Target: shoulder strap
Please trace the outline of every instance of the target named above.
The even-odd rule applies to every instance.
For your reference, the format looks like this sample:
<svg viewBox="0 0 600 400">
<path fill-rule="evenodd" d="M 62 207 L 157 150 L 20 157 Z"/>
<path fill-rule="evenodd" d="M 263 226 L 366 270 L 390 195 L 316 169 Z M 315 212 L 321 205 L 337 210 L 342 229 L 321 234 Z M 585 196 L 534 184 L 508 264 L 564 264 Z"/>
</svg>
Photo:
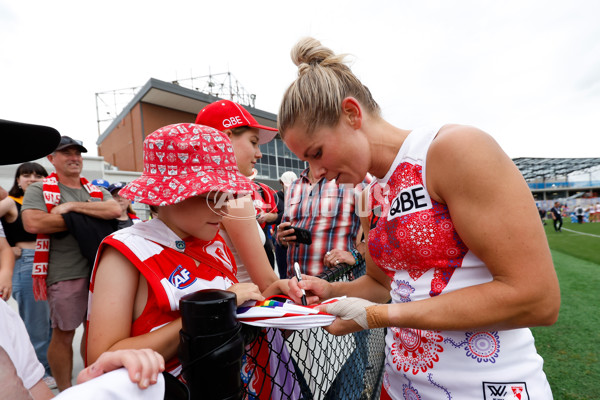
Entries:
<svg viewBox="0 0 600 400">
<path fill-rule="evenodd" d="M 21 205 L 22 205 L 23 201 L 23 196 L 19 197 L 9 196 L 7 196 L 17 203 Z"/>
<path fill-rule="evenodd" d="M 232 253 L 225 243 L 221 236 L 217 234 L 215 238 L 209 242 L 199 241 L 201 240 L 186 241 L 185 255 L 203 264 L 215 269 L 235 283 L 239 282 L 238 281 L 236 276 L 237 272 L 237 267 Z M 228 263 L 231 267 L 231 270 L 224 265 Z"/>
</svg>

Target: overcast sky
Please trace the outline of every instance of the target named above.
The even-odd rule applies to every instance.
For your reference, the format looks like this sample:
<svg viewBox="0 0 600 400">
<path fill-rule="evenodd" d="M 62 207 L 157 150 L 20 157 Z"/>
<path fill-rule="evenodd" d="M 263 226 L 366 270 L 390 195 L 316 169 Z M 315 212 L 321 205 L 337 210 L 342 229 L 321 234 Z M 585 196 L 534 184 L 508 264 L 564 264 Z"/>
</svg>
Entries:
<svg viewBox="0 0 600 400">
<path fill-rule="evenodd" d="M 511 157 L 600 157 L 600 0 L 514 0 L 492 1 L 442 0 L 357 1 L 353 0 L 253 1 L 151 1 L 105 0 L 97 2 L 53 0 L 0 0 L 0 118 L 50 125 L 65 135 L 83 139 L 91 154 L 97 154 L 95 144 L 98 134 L 95 93 L 143 85 L 151 78 L 169 81 L 230 71 L 248 92 L 256 94 L 256 107 L 276 114 L 281 96 L 297 72 L 288 54 L 295 41 L 304 36 L 313 36 L 338 53 L 351 53 L 354 71 L 370 89 L 383 110 L 384 118 L 400 128 L 410 129 L 430 123 L 459 123 L 477 126 L 491 134 Z"/>
</svg>

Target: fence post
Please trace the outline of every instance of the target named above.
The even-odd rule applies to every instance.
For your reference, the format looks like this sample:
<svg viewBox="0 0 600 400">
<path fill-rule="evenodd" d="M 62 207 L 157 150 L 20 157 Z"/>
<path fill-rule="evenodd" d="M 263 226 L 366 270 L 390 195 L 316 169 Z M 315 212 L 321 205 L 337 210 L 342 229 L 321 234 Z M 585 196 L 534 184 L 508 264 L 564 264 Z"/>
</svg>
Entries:
<svg viewBox="0 0 600 400">
<path fill-rule="evenodd" d="M 180 299 L 180 310 L 182 317 L 182 325 L 178 355 L 182 365 L 182 373 L 190 392 L 190 399 L 206 399 L 235 400 L 242 399 L 243 389 L 240 373 L 244 348 L 244 338 L 241 331 L 241 324 L 236 318 L 236 297 L 234 293 L 216 289 L 206 289 L 185 296 Z"/>
</svg>

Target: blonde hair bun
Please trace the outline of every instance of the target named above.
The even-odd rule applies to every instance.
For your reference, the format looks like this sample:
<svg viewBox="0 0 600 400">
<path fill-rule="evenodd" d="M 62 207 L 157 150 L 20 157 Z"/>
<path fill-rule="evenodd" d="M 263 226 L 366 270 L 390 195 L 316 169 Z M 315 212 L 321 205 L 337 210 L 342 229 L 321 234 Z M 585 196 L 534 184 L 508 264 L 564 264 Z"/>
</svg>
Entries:
<svg viewBox="0 0 600 400">
<path fill-rule="evenodd" d="M 290 53 L 293 62 L 299 69 L 299 75 L 303 74 L 306 70 L 312 66 L 326 66 L 332 64 L 343 64 L 346 55 L 337 55 L 330 49 L 322 45 L 320 41 L 311 37 L 304 37 L 298 41 L 296 45 L 292 49 Z"/>
<path fill-rule="evenodd" d="M 332 50 L 322 45 L 320 41 L 311 37 L 304 37 L 295 44 L 290 53 L 293 62 L 298 68 L 298 77 L 288 88 L 284 94 L 278 115 L 278 128 L 281 136 L 284 140 L 285 131 L 296 124 L 300 124 L 309 136 L 319 126 L 335 126 L 339 121 L 341 113 L 341 105 L 344 98 L 353 97 L 360 103 L 363 110 L 373 116 L 379 116 L 380 112 L 379 107 L 372 97 L 370 92 L 352 72 L 350 68 L 344 62 L 345 54 L 336 55 Z"/>
</svg>

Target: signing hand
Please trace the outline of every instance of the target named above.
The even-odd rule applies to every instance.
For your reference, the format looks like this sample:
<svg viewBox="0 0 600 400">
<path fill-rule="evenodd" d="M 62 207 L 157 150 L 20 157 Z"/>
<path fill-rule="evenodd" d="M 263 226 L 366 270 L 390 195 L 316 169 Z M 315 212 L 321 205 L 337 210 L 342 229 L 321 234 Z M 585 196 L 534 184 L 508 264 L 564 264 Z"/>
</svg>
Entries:
<svg viewBox="0 0 600 400">
<path fill-rule="evenodd" d="M 331 297 L 331 290 L 332 292 L 331 284 L 325 280 L 315 277 L 302 274 L 302 280 L 300 283 L 295 277 L 288 280 L 288 287 L 289 285 L 288 295 L 296 304 L 301 304 L 303 294 L 301 289 L 305 289 L 306 293 L 306 298 L 307 304 L 314 304 Z"/>
</svg>

